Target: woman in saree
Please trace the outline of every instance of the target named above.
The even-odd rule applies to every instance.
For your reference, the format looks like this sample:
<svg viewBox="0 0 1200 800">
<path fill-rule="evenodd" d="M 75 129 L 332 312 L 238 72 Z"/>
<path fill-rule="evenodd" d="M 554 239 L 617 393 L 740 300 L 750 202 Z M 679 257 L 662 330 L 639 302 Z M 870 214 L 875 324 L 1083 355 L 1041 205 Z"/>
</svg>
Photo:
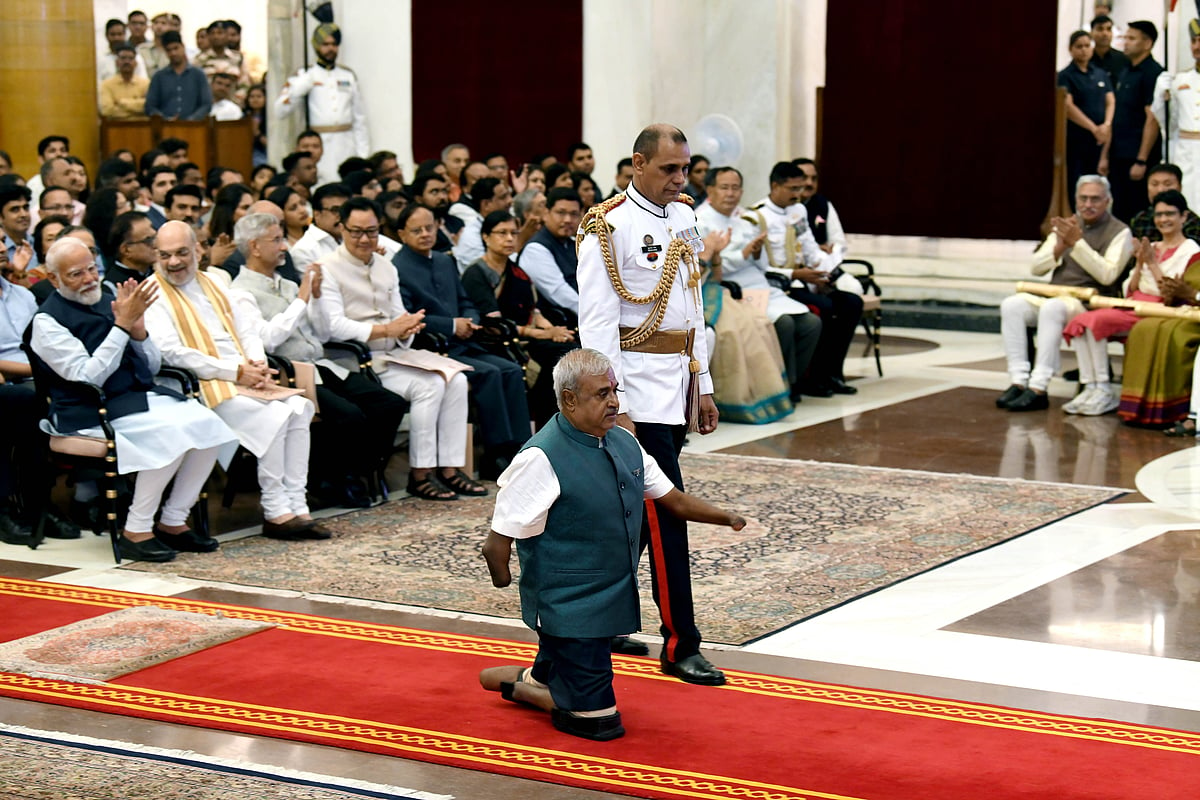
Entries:
<svg viewBox="0 0 1200 800">
<path fill-rule="evenodd" d="M 1110 337 L 1129 332 L 1149 321 L 1124 308 L 1102 308 L 1085 312 L 1072 319 L 1063 332 L 1077 353 L 1083 391 L 1063 408 L 1068 413 L 1096 416 L 1127 408 L 1122 416 L 1131 422 L 1141 417 L 1144 424 L 1155 424 L 1154 395 L 1160 395 L 1163 376 L 1174 370 L 1187 370 L 1185 385 L 1190 388 L 1190 357 L 1183 363 L 1169 365 L 1156 355 L 1154 325 L 1146 328 L 1143 335 L 1131 336 L 1126 346 L 1125 377 L 1120 395 L 1109 384 L 1107 345 Z M 1164 304 L 1167 281 L 1182 278 L 1200 257 L 1200 245 L 1183 235 L 1183 225 L 1188 213 L 1186 201 L 1181 193 L 1171 190 L 1155 196 L 1153 203 L 1155 225 L 1164 238 L 1161 242 L 1151 243 L 1144 238 L 1135 247 L 1136 264 L 1123 288 L 1126 299 L 1148 303 Z"/>
</svg>

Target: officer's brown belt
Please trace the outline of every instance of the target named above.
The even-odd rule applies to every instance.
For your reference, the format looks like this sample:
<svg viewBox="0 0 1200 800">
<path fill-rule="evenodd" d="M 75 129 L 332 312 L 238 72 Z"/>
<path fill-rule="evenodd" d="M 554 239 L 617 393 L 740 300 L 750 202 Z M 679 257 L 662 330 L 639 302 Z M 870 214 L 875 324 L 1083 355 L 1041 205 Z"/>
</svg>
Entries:
<svg viewBox="0 0 1200 800">
<path fill-rule="evenodd" d="M 630 346 L 622 345 L 623 350 L 634 352 L 654 354 L 687 354 L 690 358 L 689 331 L 683 330 L 660 330 L 650 335 L 648 339 L 636 345 Z M 634 328 L 621 327 L 619 331 L 622 338 L 627 337 L 633 332 Z"/>
</svg>

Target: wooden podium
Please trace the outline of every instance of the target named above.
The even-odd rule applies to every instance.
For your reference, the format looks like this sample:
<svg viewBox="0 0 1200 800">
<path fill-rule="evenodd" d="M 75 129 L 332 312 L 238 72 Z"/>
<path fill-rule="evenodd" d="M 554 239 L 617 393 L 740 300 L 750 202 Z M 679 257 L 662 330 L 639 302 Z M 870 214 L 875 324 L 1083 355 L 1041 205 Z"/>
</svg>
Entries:
<svg viewBox="0 0 1200 800">
<path fill-rule="evenodd" d="M 253 166 L 253 120 L 248 117 L 234 121 L 217 121 L 211 117 L 201 121 L 174 121 L 156 117 L 128 120 L 115 120 L 101 119 L 100 136 L 100 150 L 106 156 L 119 148 L 131 150 L 137 156 L 156 147 L 163 138 L 177 138 L 189 142 L 189 160 L 199 165 L 204 172 L 218 165 L 239 171 L 248 182 Z"/>
</svg>

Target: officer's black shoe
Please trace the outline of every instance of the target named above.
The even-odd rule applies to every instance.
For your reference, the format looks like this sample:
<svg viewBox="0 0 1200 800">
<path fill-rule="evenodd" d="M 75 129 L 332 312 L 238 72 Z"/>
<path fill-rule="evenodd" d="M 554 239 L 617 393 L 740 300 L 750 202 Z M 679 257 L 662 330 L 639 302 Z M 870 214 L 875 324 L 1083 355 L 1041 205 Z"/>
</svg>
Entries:
<svg viewBox="0 0 1200 800">
<path fill-rule="evenodd" d="M 808 382 L 801 385 L 801 391 L 803 395 L 821 398 L 828 398 L 833 396 L 834 391 L 827 382 Z"/>
<path fill-rule="evenodd" d="M 660 658 L 661 670 L 663 674 L 674 676 L 685 682 L 698 685 L 715 686 L 724 685 L 726 681 L 725 675 L 702 655 L 698 653 L 675 662 L 671 662 L 662 657 Z"/>
<path fill-rule="evenodd" d="M 219 549 L 219 541 L 190 529 L 177 534 L 167 532 L 156 525 L 154 531 L 154 536 L 157 540 L 170 549 L 179 552 L 187 552 L 208 553 Z"/>
</svg>

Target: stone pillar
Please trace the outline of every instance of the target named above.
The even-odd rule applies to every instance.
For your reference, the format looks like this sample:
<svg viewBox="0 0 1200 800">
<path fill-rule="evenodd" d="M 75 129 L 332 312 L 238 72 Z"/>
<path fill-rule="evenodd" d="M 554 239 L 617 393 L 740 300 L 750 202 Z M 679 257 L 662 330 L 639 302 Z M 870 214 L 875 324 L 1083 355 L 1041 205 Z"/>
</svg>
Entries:
<svg viewBox="0 0 1200 800">
<path fill-rule="evenodd" d="M 93 0 L 4 0 L 0 5 L 0 88 L 0 94 L 5 100 L 0 112 L 0 142 L 13 158 L 15 172 L 29 178 L 38 170 L 36 143 L 47 134 L 60 134 L 70 138 L 72 154 L 84 160 L 93 176 L 100 159 L 93 11 Z"/>
<path fill-rule="evenodd" d="M 305 49 L 308 45 L 304 35 L 305 12 L 301 0 L 268 0 L 268 40 L 267 103 L 268 161 L 278 168 L 284 157 L 293 151 L 297 135 L 306 127 L 306 116 L 304 107 L 298 108 L 285 118 L 276 118 L 274 111 L 274 103 L 288 77 L 304 66 Z M 309 31 L 318 24 L 309 16 Z M 310 62 L 316 57 L 310 54 Z"/>
</svg>

